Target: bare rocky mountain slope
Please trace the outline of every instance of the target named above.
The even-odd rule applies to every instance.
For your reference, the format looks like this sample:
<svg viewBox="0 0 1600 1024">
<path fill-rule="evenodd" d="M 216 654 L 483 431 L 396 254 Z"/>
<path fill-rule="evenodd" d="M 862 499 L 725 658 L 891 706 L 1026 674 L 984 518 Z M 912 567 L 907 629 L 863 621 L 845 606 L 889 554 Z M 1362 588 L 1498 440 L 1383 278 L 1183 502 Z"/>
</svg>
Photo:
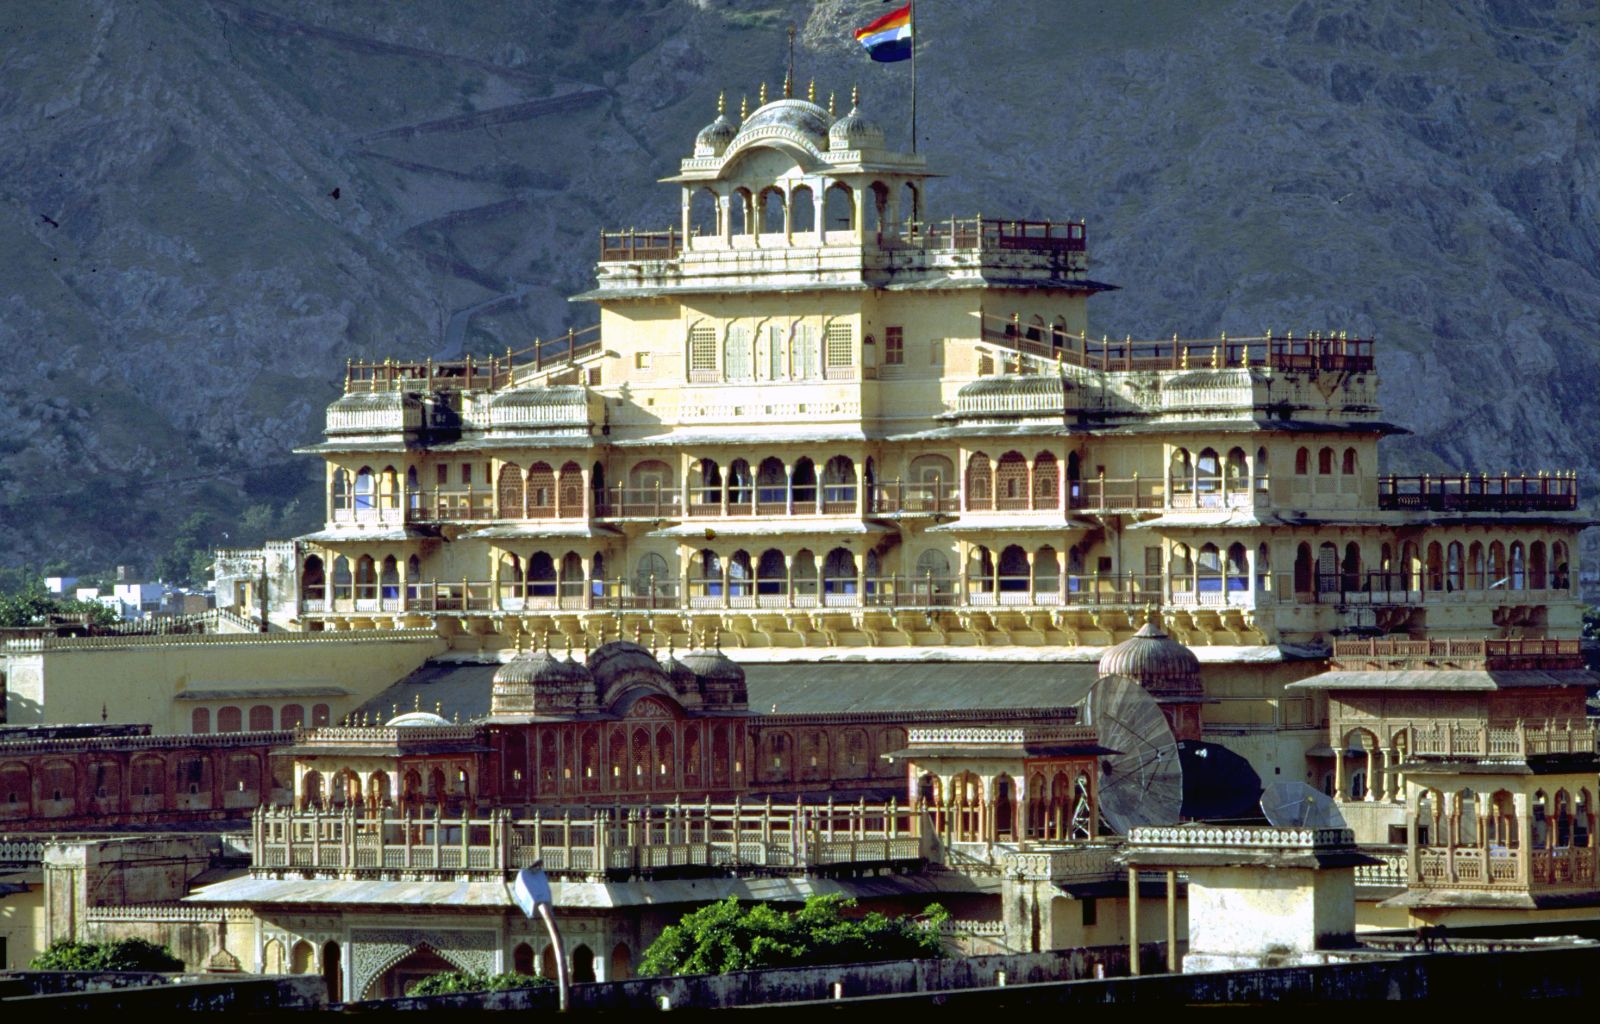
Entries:
<svg viewBox="0 0 1600 1024">
<path fill-rule="evenodd" d="M 781 80 L 786 25 L 797 23 L 799 77 L 843 94 L 859 83 L 868 113 L 905 141 L 906 65 L 870 65 L 849 32 L 886 8 L 863 0 L 602 0 L 501 4 L 294 2 L 287 0 L 35 0 L 0 7 L 0 342 L 9 370 L 0 380 L 0 564 L 63 557 L 82 567 L 153 560 L 197 507 L 227 519 L 250 505 L 271 507 L 260 528 L 294 529 L 320 514 L 315 462 L 286 452 L 314 435 L 347 357 L 501 351 L 594 317 L 564 299 L 587 282 L 599 227 L 664 227 L 677 218 L 676 192 L 660 185 L 727 89 L 731 102 Z M 919 117 L 922 149 L 950 175 L 929 193 L 932 213 L 1087 217 L 1096 276 L 1125 286 L 1094 301 L 1095 330 L 1136 336 L 1329 328 L 1376 334 L 1390 417 L 1417 432 L 1387 448 L 1396 469 L 1582 469 L 1585 495 L 1594 493 L 1600 293 L 1600 16 L 1594 3 L 1515 0 L 1413 5 L 1325 0 L 1118 4 L 1059 0 L 922 0 Z"/>
</svg>

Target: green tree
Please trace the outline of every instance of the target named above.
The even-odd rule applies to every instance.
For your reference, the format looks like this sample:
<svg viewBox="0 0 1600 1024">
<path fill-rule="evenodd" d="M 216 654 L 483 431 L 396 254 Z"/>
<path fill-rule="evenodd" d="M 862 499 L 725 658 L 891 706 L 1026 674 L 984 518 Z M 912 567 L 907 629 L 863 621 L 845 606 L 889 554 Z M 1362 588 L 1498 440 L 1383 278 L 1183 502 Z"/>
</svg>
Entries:
<svg viewBox="0 0 1600 1024">
<path fill-rule="evenodd" d="M 938 928 L 949 916 L 940 904 L 929 905 L 920 919 L 905 917 L 891 918 L 876 911 L 854 919 L 843 914 L 856 906 L 855 900 L 836 894 L 809 897 L 799 911 L 781 911 L 764 902 L 742 907 L 735 897 L 697 909 L 666 929 L 646 951 L 641 964 L 642 975 L 672 975 L 727 972 L 748 969 L 946 957 Z"/>
<path fill-rule="evenodd" d="M 144 939 L 131 938 L 104 942 L 79 942 L 59 940 L 33 958 L 29 967 L 40 970 L 71 971 L 135 971 L 178 972 L 186 969 L 183 961 L 173 956 L 167 948 Z"/>
<path fill-rule="evenodd" d="M 517 989 L 533 988 L 551 984 L 547 979 L 514 973 L 490 974 L 483 971 L 466 971 L 435 974 L 414 983 L 408 988 L 407 995 L 416 996 L 499 991 Z"/>
</svg>

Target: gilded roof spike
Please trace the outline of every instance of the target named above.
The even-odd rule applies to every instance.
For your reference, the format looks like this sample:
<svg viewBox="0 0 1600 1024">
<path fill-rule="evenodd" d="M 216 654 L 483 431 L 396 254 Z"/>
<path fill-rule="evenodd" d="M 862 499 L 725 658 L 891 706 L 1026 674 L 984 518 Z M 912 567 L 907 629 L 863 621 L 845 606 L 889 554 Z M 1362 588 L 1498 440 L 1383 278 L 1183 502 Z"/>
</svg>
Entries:
<svg viewBox="0 0 1600 1024">
<path fill-rule="evenodd" d="M 717 102 L 717 114 L 720 116 L 725 113 L 726 105 L 726 96 L 725 91 L 719 91 Z"/>
<path fill-rule="evenodd" d="M 784 98 L 792 98 L 793 93 L 792 88 L 792 77 L 790 73 L 786 72 L 783 84 L 783 94 Z"/>
<path fill-rule="evenodd" d="M 807 100 L 814 103 L 816 95 L 816 86 L 814 78 L 808 82 L 807 96 Z"/>
<path fill-rule="evenodd" d="M 852 109 L 859 108 L 859 87 L 854 85 L 853 84 L 851 92 L 851 103 Z"/>
<path fill-rule="evenodd" d="M 827 107 L 830 118 L 836 117 L 836 108 L 835 93 L 830 91 L 828 98 L 828 103 Z"/>
<path fill-rule="evenodd" d="M 740 120 L 742 121 L 747 118 L 748 110 L 748 98 L 742 94 L 741 98 L 740 109 Z"/>
<path fill-rule="evenodd" d="M 767 101 L 767 86 L 764 81 L 760 83 L 758 96 L 759 104 L 761 105 L 765 105 Z"/>
</svg>

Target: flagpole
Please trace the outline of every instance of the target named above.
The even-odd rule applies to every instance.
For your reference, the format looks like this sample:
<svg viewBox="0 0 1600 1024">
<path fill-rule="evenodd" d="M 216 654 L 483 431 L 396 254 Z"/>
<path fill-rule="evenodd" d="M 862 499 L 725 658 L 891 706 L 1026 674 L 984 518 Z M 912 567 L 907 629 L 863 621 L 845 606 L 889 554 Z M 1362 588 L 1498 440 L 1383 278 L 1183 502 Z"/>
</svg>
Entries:
<svg viewBox="0 0 1600 1024">
<path fill-rule="evenodd" d="M 917 141 L 916 112 L 917 108 L 916 67 L 917 34 L 915 24 L 915 4 L 913 0 L 908 3 L 908 24 L 910 31 L 911 55 L 911 67 L 910 71 L 911 85 L 910 123 L 911 131 L 911 153 L 915 154 L 917 150 Z"/>
</svg>

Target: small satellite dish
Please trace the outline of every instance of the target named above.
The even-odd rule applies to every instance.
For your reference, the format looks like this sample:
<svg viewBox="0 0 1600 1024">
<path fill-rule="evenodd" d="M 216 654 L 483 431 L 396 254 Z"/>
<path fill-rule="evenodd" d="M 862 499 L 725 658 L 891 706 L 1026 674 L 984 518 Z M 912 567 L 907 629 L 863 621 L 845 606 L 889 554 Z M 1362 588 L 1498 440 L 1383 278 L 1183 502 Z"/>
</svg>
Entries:
<svg viewBox="0 0 1600 1024">
<path fill-rule="evenodd" d="M 1332 798 L 1302 782 L 1296 781 L 1278 781 L 1267 786 L 1261 795 L 1260 808 L 1270 824 L 1277 827 L 1347 827 L 1337 804 Z"/>
<path fill-rule="evenodd" d="M 1096 729 L 1098 744 L 1114 752 L 1102 755 L 1099 784 L 1099 808 L 1102 817 L 1113 830 L 1124 835 L 1135 826 L 1173 824 L 1179 822 L 1183 799 L 1183 775 L 1177 742 L 1158 703 L 1136 680 L 1118 674 L 1100 677 L 1091 688 L 1087 701 L 1088 723 Z"/>
</svg>

